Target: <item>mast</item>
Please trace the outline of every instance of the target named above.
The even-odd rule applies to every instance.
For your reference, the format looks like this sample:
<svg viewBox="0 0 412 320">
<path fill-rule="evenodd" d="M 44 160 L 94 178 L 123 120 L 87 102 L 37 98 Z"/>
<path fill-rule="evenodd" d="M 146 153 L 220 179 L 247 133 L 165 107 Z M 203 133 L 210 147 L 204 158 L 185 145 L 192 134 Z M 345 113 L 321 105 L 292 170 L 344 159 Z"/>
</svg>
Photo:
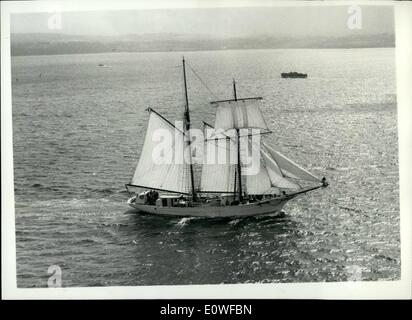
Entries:
<svg viewBox="0 0 412 320">
<path fill-rule="evenodd" d="M 236 84 L 235 79 L 233 79 L 233 86 L 234 100 L 237 101 L 237 97 Z"/>
<path fill-rule="evenodd" d="M 236 129 L 237 139 L 238 145 L 237 152 L 238 150 L 237 157 L 237 161 L 238 181 L 238 189 L 239 199 L 240 203 L 243 199 L 242 192 L 242 186 L 241 171 L 240 152 L 240 136 L 239 129 Z M 237 97 L 236 84 L 235 79 L 233 79 L 233 85 L 234 101 L 237 101 Z M 235 192 L 236 190 L 236 174 L 235 176 Z"/>
<path fill-rule="evenodd" d="M 187 133 L 190 129 L 190 118 L 189 107 L 188 94 L 187 87 L 186 72 L 184 55 L 182 59 L 183 73 L 184 84 L 185 104 L 185 110 L 184 114 L 185 122 L 185 129 Z M 197 196 L 196 195 L 194 181 L 194 176 L 192 158 L 191 142 L 190 138 L 190 134 L 188 136 L 189 138 L 188 142 L 190 157 L 190 166 L 191 184 L 191 188 L 193 200 L 196 200 Z"/>
</svg>

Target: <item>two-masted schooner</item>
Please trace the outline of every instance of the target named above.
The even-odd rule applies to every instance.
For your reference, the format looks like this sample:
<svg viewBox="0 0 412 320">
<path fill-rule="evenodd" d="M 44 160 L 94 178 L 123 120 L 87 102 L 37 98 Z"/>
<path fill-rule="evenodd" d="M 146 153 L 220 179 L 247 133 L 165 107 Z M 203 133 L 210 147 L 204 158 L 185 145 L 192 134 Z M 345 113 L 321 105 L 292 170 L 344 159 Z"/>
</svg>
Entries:
<svg viewBox="0 0 412 320">
<path fill-rule="evenodd" d="M 270 132 L 260 108 L 262 97 L 253 97 L 241 98 L 237 97 L 236 84 L 233 79 L 233 99 L 210 102 L 216 109 L 216 116 L 214 126 L 204 123 L 213 133 L 203 140 L 205 160 L 211 152 L 214 159 L 221 157 L 219 161 L 204 161 L 200 166 L 200 183 L 197 183 L 195 165 L 192 160 L 192 138 L 190 133 L 191 125 L 186 76 L 186 63 L 184 57 L 182 62 L 185 106 L 183 116 L 183 124 L 180 129 L 155 110 L 148 108 L 149 116 L 147 129 L 141 155 L 130 183 L 126 184 L 126 188 L 131 195 L 130 187 L 137 188 L 136 193 L 127 201 L 130 206 L 142 212 L 162 215 L 204 217 L 238 217 L 280 213 L 286 203 L 297 196 L 316 189 L 323 188 L 328 185 L 325 178 L 320 179 L 256 137 Z M 159 128 L 163 132 L 170 133 L 171 141 L 169 150 L 166 150 L 172 161 L 161 163 L 154 158 L 156 143 L 152 140 L 155 133 Z M 242 149 L 257 154 L 257 169 L 251 174 L 246 172 L 241 154 Z M 177 157 L 188 151 L 190 161 L 177 161 Z M 258 134 L 249 132 L 259 130 Z"/>
</svg>

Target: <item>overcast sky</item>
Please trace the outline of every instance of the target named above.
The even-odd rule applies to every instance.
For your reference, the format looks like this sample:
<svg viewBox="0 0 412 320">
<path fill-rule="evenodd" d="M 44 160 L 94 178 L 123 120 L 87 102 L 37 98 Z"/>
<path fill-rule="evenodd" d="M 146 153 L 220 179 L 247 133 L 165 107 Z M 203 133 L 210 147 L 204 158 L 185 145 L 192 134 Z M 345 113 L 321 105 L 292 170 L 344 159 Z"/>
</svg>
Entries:
<svg viewBox="0 0 412 320">
<path fill-rule="evenodd" d="M 152 10 L 117 11 L 69 12 L 63 13 L 61 22 L 62 30 L 52 30 L 48 28 L 48 20 L 51 13 L 16 14 L 12 16 L 11 33 L 41 33 L 54 32 L 78 35 L 108 35 L 131 34 L 164 33 L 207 34 L 214 36 L 247 36 L 259 34 L 286 36 L 344 36 L 354 34 L 369 34 L 394 33 L 394 17 L 393 8 L 389 6 L 362 6 L 362 30 L 352 30 L 347 27 L 348 11 L 349 6 L 311 6 L 309 7 L 226 8 L 184 9 Z"/>
</svg>

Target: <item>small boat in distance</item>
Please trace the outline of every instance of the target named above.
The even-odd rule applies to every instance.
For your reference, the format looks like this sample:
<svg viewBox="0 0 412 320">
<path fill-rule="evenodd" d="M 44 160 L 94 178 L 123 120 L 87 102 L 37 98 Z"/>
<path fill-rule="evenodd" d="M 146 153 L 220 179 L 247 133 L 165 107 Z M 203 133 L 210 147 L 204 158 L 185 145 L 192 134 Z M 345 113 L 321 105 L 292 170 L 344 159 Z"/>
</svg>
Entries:
<svg viewBox="0 0 412 320">
<path fill-rule="evenodd" d="M 303 73 L 293 72 L 290 72 L 286 73 L 281 73 L 281 77 L 284 78 L 307 78 L 307 74 Z"/>
<path fill-rule="evenodd" d="M 182 127 L 175 125 L 158 112 L 151 108 L 146 108 L 149 113 L 146 134 L 139 160 L 134 173 L 129 183 L 125 185 L 130 197 L 127 202 L 132 207 L 142 212 L 160 215 L 203 217 L 241 217 L 266 214 L 282 215 L 282 208 L 288 201 L 308 192 L 327 187 L 326 178 L 320 179 L 284 155 L 255 137 L 272 133 L 266 124 L 265 115 L 260 111 L 263 97 L 238 97 L 235 80 L 233 80 L 233 97 L 210 102 L 216 109 L 216 113 L 214 126 L 203 122 L 205 126 L 212 130 L 212 135 L 197 141 L 198 146 L 203 146 L 204 159 L 220 159 L 224 161 L 198 163 L 200 171 L 200 181 L 196 181 L 195 166 L 193 162 L 190 112 L 186 80 L 185 61 L 183 57 L 184 112 L 176 115 L 182 123 Z M 169 134 L 170 143 L 163 155 L 170 154 L 170 162 L 159 161 L 159 154 L 154 152 L 158 147 L 153 138 L 158 130 Z M 241 149 L 246 149 L 249 154 L 255 154 L 256 171 L 252 174 L 246 172 L 248 167 L 241 155 Z M 184 148 L 188 150 L 189 163 L 177 161 L 183 159 Z M 128 188 L 137 188 L 136 192 L 131 192 Z M 259 133 L 254 133 L 248 129 L 255 129 Z"/>
</svg>

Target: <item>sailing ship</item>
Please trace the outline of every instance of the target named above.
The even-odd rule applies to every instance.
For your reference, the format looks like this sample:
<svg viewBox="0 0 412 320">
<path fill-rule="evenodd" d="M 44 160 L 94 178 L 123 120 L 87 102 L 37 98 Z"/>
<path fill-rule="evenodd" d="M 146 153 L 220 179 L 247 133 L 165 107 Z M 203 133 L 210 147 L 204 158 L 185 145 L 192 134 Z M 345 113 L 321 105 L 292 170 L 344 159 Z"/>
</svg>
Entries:
<svg viewBox="0 0 412 320">
<path fill-rule="evenodd" d="M 192 160 L 192 138 L 190 132 L 191 124 L 186 76 L 186 63 L 184 57 L 182 63 L 184 95 L 183 127 L 179 129 L 174 124 L 152 108 L 148 108 L 149 116 L 146 134 L 141 154 L 130 183 L 126 184 L 126 188 L 131 196 L 127 201 L 130 206 L 144 213 L 175 216 L 198 217 L 241 217 L 268 214 L 281 214 L 284 206 L 289 200 L 313 190 L 324 188 L 328 185 L 325 178 L 320 179 L 278 151 L 256 138 L 271 133 L 261 111 L 262 97 L 254 97 L 238 98 L 236 90 L 236 83 L 233 79 L 233 98 L 210 102 L 217 109 L 214 126 L 204 122 L 205 128 L 211 129 L 214 134 L 203 140 L 204 150 L 203 159 L 207 158 L 210 151 L 209 144 L 217 146 L 217 157 L 221 156 L 226 161 L 205 162 L 200 165 L 200 183 L 197 183 L 195 165 Z M 175 160 L 165 163 L 160 163 L 154 159 L 154 150 L 156 146 L 152 138 L 155 131 L 160 129 L 171 134 L 172 140 L 169 151 L 173 158 L 182 155 L 175 150 L 188 150 L 190 161 L 184 162 Z M 245 165 L 241 155 L 242 143 L 246 144 L 248 151 L 257 153 L 258 169 L 254 173 L 246 175 Z M 259 130 L 258 134 L 250 133 L 251 129 Z M 136 188 L 137 192 L 131 193 L 130 188 Z M 230 161 L 234 157 L 238 161 Z"/>
</svg>

